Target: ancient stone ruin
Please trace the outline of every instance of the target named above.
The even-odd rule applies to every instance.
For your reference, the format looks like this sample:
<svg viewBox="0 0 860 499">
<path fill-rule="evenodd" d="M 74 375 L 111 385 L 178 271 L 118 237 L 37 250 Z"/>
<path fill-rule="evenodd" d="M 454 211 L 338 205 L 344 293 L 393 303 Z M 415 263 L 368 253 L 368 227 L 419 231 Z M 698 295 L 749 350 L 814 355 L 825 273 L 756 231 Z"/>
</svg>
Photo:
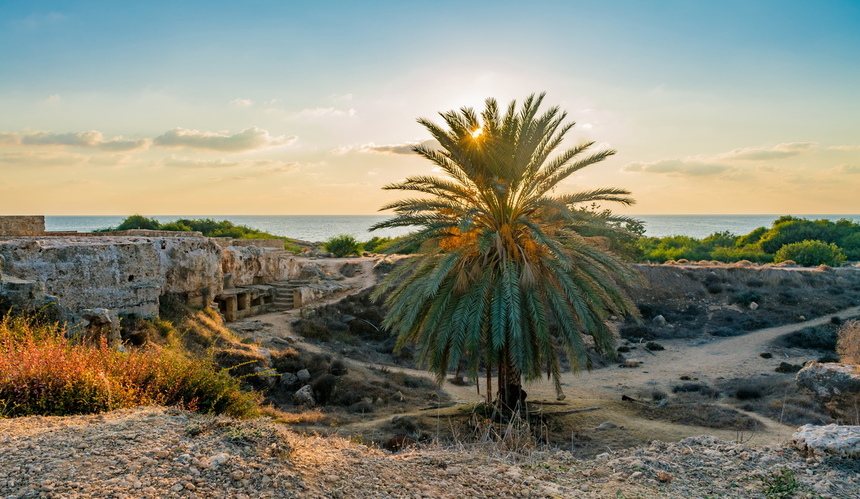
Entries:
<svg viewBox="0 0 860 499">
<path fill-rule="evenodd" d="M 140 230 L 104 233 L 45 232 L 44 216 L 0 217 L 0 306 L 32 310 L 54 303 L 60 308 L 64 319 L 92 329 L 93 320 L 85 318 L 95 309 L 107 309 L 102 315 L 156 317 L 160 307 L 172 301 L 195 307 L 216 306 L 228 321 L 265 312 L 299 307 L 320 292 L 320 287 L 312 278 L 308 279 L 308 262 L 300 262 L 293 254 L 285 251 L 281 240 L 240 240 L 204 237 L 198 232 L 183 232 Z"/>
</svg>

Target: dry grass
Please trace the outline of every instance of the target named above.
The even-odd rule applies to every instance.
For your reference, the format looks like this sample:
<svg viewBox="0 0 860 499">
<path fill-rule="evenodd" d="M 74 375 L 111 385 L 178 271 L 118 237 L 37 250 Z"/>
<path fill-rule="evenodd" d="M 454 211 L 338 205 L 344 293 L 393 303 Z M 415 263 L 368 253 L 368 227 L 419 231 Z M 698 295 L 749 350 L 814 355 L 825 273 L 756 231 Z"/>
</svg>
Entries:
<svg viewBox="0 0 860 499">
<path fill-rule="evenodd" d="M 860 321 L 856 320 L 852 320 L 844 323 L 839 330 L 836 350 L 843 363 L 860 364 Z"/>
<path fill-rule="evenodd" d="M 209 361 L 191 359 L 177 352 L 157 347 L 134 349 L 124 352 L 107 347 L 106 342 L 93 347 L 67 340 L 64 328 L 55 324 L 46 324 L 25 318 L 7 317 L 0 321 L 0 416 L 59 415 L 95 413 L 147 404 L 177 405 L 194 410 L 211 411 L 241 417 L 255 415 L 257 395 L 241 390 L 239 381 L 220 371 Z"/>
</svg>

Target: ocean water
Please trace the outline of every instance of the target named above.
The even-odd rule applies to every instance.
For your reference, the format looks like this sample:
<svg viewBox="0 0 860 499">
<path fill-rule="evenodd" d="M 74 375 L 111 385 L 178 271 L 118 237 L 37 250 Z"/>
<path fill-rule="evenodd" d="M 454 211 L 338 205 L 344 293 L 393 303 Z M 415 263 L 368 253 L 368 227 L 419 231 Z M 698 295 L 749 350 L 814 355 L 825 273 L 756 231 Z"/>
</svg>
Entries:
<svg viewBox="0 0 860 499">
<path fill-rule="evenodd" d="M 159 222 L 166 223 L 181 218 L 210 218 L 216 220 L 226 220 L 277 235 L 313 242 L 324 241 L 336 235 L 348 234 L 363 242 L 373 236 L 386 237 L 397 236 L 410 232 L 409 228 L 387 229 L 369 232 L 371 226 L 390 217 L 383 215 L 285 215 L 271 216 L 205 215 L 183 215 L 179 216 L 154 216 Z M 780 215 L 633 215 L 645 223 L 647 236 L 662 237 L 673 235 L 684 235 L 699 238 L 705 237 L 715 232 L 728 231 L 738 235 L 746 234 L 761 226 L 769 227 Z M 46 216 L 46 230 L 51 231 L 73 231 L 84 232 L 118 226 L 126 216 Z M 802 218 L 838 220 L 844 218 L 860 223 L 860 215 L 794 215 Z"/>
</svg>

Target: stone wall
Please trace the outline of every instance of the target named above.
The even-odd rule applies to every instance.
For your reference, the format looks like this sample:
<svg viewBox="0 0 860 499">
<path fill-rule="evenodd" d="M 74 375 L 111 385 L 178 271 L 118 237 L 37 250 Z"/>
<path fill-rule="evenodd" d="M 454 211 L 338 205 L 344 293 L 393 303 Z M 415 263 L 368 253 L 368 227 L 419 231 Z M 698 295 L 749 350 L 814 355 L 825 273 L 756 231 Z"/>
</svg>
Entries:
<svg viewBox="0 0 860 499">
<path fill-rule="evenodd" d="M 43 237 L 0 240 L 0 255 L 4 256 L 3 274 L 44 283 L 46 292 L 57 297 L 60 306 L 74 313 L 85 309 L 106 308 L 125 314 L 134 314 L 145 317 L 157 317 L 161 295 L 170 294 L 178 296 L 190 304 L 200 306 L 210 303 L 222 291 L 221 251 L 217 244 L 206 238 L 185 237 L 152 238 L 111 236 L 99 238 L 61 238 Z"/>
<path fill-rule="evenodd" d="M 0 236 L 35 236 L 44 233 L 45 229 L 45 223 L 44 216 L 0 216 Z"/>
<path fill-rule="evenodd" d="M 225 274 L 232 274 L 234 284 L 239 286 L 298 279 L 302 268 L 297 264 L 293 255 L 285 251 L 253 246 L 230 246 L 223 249 L 221 259 L 221 267 Z"/>
</svg>

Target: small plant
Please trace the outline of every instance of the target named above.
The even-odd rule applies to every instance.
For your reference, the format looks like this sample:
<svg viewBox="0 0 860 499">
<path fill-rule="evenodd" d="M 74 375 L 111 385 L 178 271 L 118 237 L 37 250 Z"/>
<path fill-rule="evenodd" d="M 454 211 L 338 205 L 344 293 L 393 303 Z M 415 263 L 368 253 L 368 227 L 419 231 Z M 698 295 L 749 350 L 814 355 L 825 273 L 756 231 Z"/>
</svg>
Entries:
<svg viewBox="0 0 860 499">
<path fill-rule="evenodd" d="M 353 236 L 347 235 L 339 235 L 330 239 L 325 243 L 324 248 L 327 251 L 331 253 L 336 257 L 343 257 L 358 254 L 360 247 L 359 243 Z"/>
<path fill-rule="evenodd" d="M 801 484 L 797 481 L 794 470 L 786 468 L 775 469 L 769 473 L 760 477 L 763 487 L 763 492 L 768 499 L 782 499 L 791 497 Z"/>
<path fill-rule="evenodd" d="M 836 348 L 838 354 L 842 362 L 856 364 L 860 364 L 860 321 L 856 320 L 852 320 L 844 323 L 839 330 Z"/>
<path fill-rule="evenodd" d="M 734 295 L 733 298 L 734 302 L 744 306 L 748 306 L 754 302 L 761 304 L 762 297 L 759 293 L 752 291 L 741 291 Z"/>
</svg>

